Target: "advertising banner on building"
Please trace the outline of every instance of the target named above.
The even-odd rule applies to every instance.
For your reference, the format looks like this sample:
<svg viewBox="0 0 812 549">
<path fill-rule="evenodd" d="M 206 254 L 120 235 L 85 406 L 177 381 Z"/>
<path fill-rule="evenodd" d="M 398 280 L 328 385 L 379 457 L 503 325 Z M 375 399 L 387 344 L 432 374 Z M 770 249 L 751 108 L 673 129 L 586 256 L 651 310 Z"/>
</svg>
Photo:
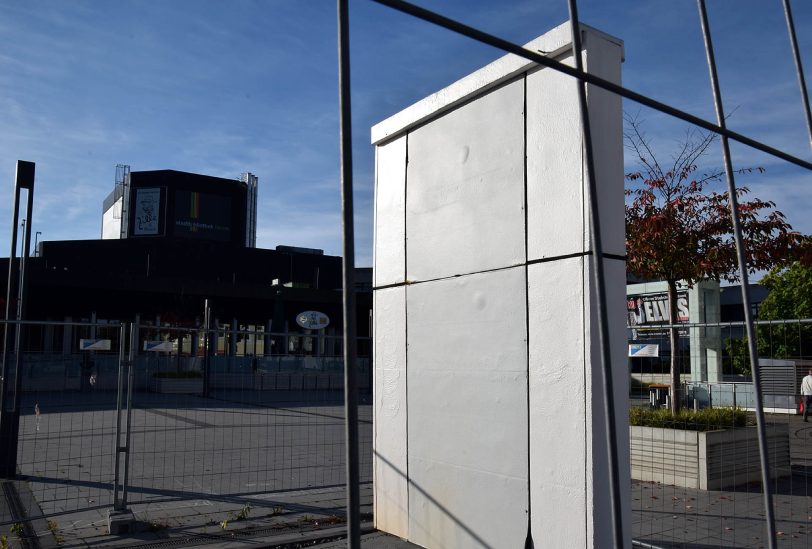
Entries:
<svg viewBox="0 0 812 549">
<path fill-rule="evenodd" d="M 161 200 L 160 192 L 160 188 L 138 188 L 135 195 L 133 235 L 138 236 L 159 235 L 160 204 Z"/>
<path fill-rule="evenodd" d="M 658 329 L 658 325 L 668 325 L 672 323 L 669 308 L 667 292 L 659 294 L 652 294 L 632 296 L 627 297 L 628 324 L 632 330 L 632 340 L 656 339 L 668 338 L 668 330 L 664 328 Z M 689 319 L 689 308 L 687 292 L 678 292 L 677 299 L 677 313 L 675 323 L 687 323 Z M 688 337 L 688 329 L 679 329 L 680 337 Z"/>
<path fill-rule="evenodd" d="M 231 200 L 229 196 L 222 196 L 183 190 L 177 190 L 175 196 L 175 220 L 174 234 L 181 237 L 207 239 L 208 240 L 229 241 L 231 237 Z"/>
</svg>

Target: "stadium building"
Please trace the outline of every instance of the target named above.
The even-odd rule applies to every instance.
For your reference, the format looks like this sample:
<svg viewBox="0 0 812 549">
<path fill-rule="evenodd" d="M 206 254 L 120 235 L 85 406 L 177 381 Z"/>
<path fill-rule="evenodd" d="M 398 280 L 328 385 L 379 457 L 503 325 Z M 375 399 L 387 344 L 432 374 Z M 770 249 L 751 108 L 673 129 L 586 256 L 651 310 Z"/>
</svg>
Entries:
<svg viewBox="0 0 812 549">
<path fill-rule="evenodd" d="M 257 177 L 247 172 L 238 180 L 170 170 L 130 172 L 129 166 L 118 166 L 115 187 L 103 202 L 100 240 L 40 242 L 26 266 L 27 285 L 25 319 L 35 321 L 90 322 L 102 324 L 113 322 L 136 322 L 145 326 L 202 328 L 208 304 L 212 327 L 226 327 L 234 331 L 262 331 L 293 335 L 253 344 L 252 352 L 302 355 L 339 353 L 342 328 L 342 258 L 323 254 L 322 250 L 279 245 L 274 249 L 256 249 Z M 371 269 L 358 269 L 358 337 L 369 337 L 371 310 Z M 29 329 L 25 346 L 46 350 L 67 338 L 79 338 L 59 326 L 42 326 Z M 296 319 L 304 312 L 320 312 L 327 325 L 315 331 Z M 310 338 L 294 337 L 317 332 L 325 338 L 315 346 Z M 8 259 L 1 259 L 2 273 L 8 273 Z M 362 338 L 358 353 L 369 352 Z M 4 277 L 2 297 L 6 296 Z"/>
</svg>

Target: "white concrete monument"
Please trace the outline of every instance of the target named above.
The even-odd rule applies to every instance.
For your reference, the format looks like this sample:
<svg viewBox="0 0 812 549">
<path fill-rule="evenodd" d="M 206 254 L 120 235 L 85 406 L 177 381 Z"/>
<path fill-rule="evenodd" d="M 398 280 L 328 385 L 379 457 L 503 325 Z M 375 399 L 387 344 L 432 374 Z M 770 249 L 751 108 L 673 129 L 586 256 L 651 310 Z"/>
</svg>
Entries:
<svg viewBox="0 0 812 549">
<path fill-rule="evenodd" d="M 576 80 L 510 54 L 378 124 L 371 131 L 376 150 L 374 339 L 375 345 L 374 460 L 375 526 L 427 548 L 522 547 L 530 535 L 536 547 L 612 547 L 607 455 L 597 325 L 598 310 L 591 282 L 588 192 Z M 590 85 L 588 99 L 593 134 L 608 298 L 623 513 L 628 538 L 628 375 L 626 359 L 623 166 L 621 99 Z M 622 41 L 585 26 L 582 30 L 586 71 L 619 84 L 623 54 Z M 526 46 L 571 64 L 570 27 L 567 22 Z"/>
</svg>

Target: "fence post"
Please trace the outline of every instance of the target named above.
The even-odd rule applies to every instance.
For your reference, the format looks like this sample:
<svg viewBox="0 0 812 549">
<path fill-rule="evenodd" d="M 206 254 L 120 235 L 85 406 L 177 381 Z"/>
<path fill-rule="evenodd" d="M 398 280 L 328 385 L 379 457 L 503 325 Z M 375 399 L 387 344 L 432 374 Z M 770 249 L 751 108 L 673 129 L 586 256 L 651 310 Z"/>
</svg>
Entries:
<svg viewBox="0 0 812 549">
<path fill-rule="evenodd" d="M 120 328 L 119 347 L 119 359 L 116 414 L 116 429 L 114 453 L 115 458 L 114 473 L 114 489 L 113 494 L 114 508 L 108 511 L 108 530 L 110 534 L 127 533 L 134 522 L 134 515 L 126 506 L 126 484 L 128 479 L 130 419 L 134 350 L 138 340 L 134 337 L 136 326 L 131 324 L 130 329 L 129 353 L 125 360 L 125 346 L 127 339 L 127 324 L 122 324 Z M 121 445 L 122 422 L 125 364 L 128 368 L 127 373 L 128 380 L 126 409 L 127 413 L 127 427 L 125 444 Z M 122 455 L 124 459 L 124 482 L 120 482 L 120 474 Z M 119 486 L 123 486 L 122 494 L 119 498 Z"/>
<path fill-rule="evenodd" d="M 26 292 L 26 263 L 29 256 L 35 172 L 35 163 L 18 160 L 16 166 L 12 222 L 11 251 L 8 262 L 8 280 L 6 296 L 6 322 L 4 326 L 2 360 L 0 367 L 0 444 L 4 448 L 0 455 L 0 478 L 14 478 L 17 473 L 17 453 L 19 433 L 20 407 L 20 395 L 22 387 L 22 365 L 21 365 L 23 321 L 25 316 Z M 23 250 L 21 258 L 17 260 L 16 255 L 20 200 L 22 188 L 27 190 L 25 225 L 23 235 Z M 13 385 L 10 385 L 9 344 L 13 337 Z"/>
<path fill-rule="evenodd" d="M 212 346 L 216 347 L 216 342 L 213 342 L 211 330 L 211 310 L 209 300 L 205 298 L 204 307 L 204 350 L 203 373 L 203 384 L 204 386 L 203 393 L 205 397 L 209 397 L 210 393 L 210 382 L 211 360 Z"/>
<path fill-rule="evenodd" d="M 131 439 L 132 397 L 134 382 L 134 374 L 135 350 L 139 340 L 137 336 L 138 332 L 138 326 L 132 325 L 130 331 L 129 359 L 127 361 L 127 387 L 126 406 L 127 422 L 125 438 L 124 474 L 121 507 L 126 510 L 127 506 L 127 498 L 129 478 L 129 469 L 131 453 L 130 450 Z"/>
</svg>

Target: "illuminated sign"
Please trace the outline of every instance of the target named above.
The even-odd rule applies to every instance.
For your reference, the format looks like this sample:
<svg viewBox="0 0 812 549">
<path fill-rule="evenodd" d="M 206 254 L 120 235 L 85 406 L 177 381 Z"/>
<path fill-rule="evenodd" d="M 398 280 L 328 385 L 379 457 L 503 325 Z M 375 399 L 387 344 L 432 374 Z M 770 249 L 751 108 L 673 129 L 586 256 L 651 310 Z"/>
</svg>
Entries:
<svg viewBox="0 0 812 549">
<path fill-rule="evenodd" d="M 175 195 L 175 210 L 174 233 L 177 236 L 210 240 L 227 241 L 231 240 L 231 197 L 203 193 L 192 191 L 178 190 Z"/>
</svg>

